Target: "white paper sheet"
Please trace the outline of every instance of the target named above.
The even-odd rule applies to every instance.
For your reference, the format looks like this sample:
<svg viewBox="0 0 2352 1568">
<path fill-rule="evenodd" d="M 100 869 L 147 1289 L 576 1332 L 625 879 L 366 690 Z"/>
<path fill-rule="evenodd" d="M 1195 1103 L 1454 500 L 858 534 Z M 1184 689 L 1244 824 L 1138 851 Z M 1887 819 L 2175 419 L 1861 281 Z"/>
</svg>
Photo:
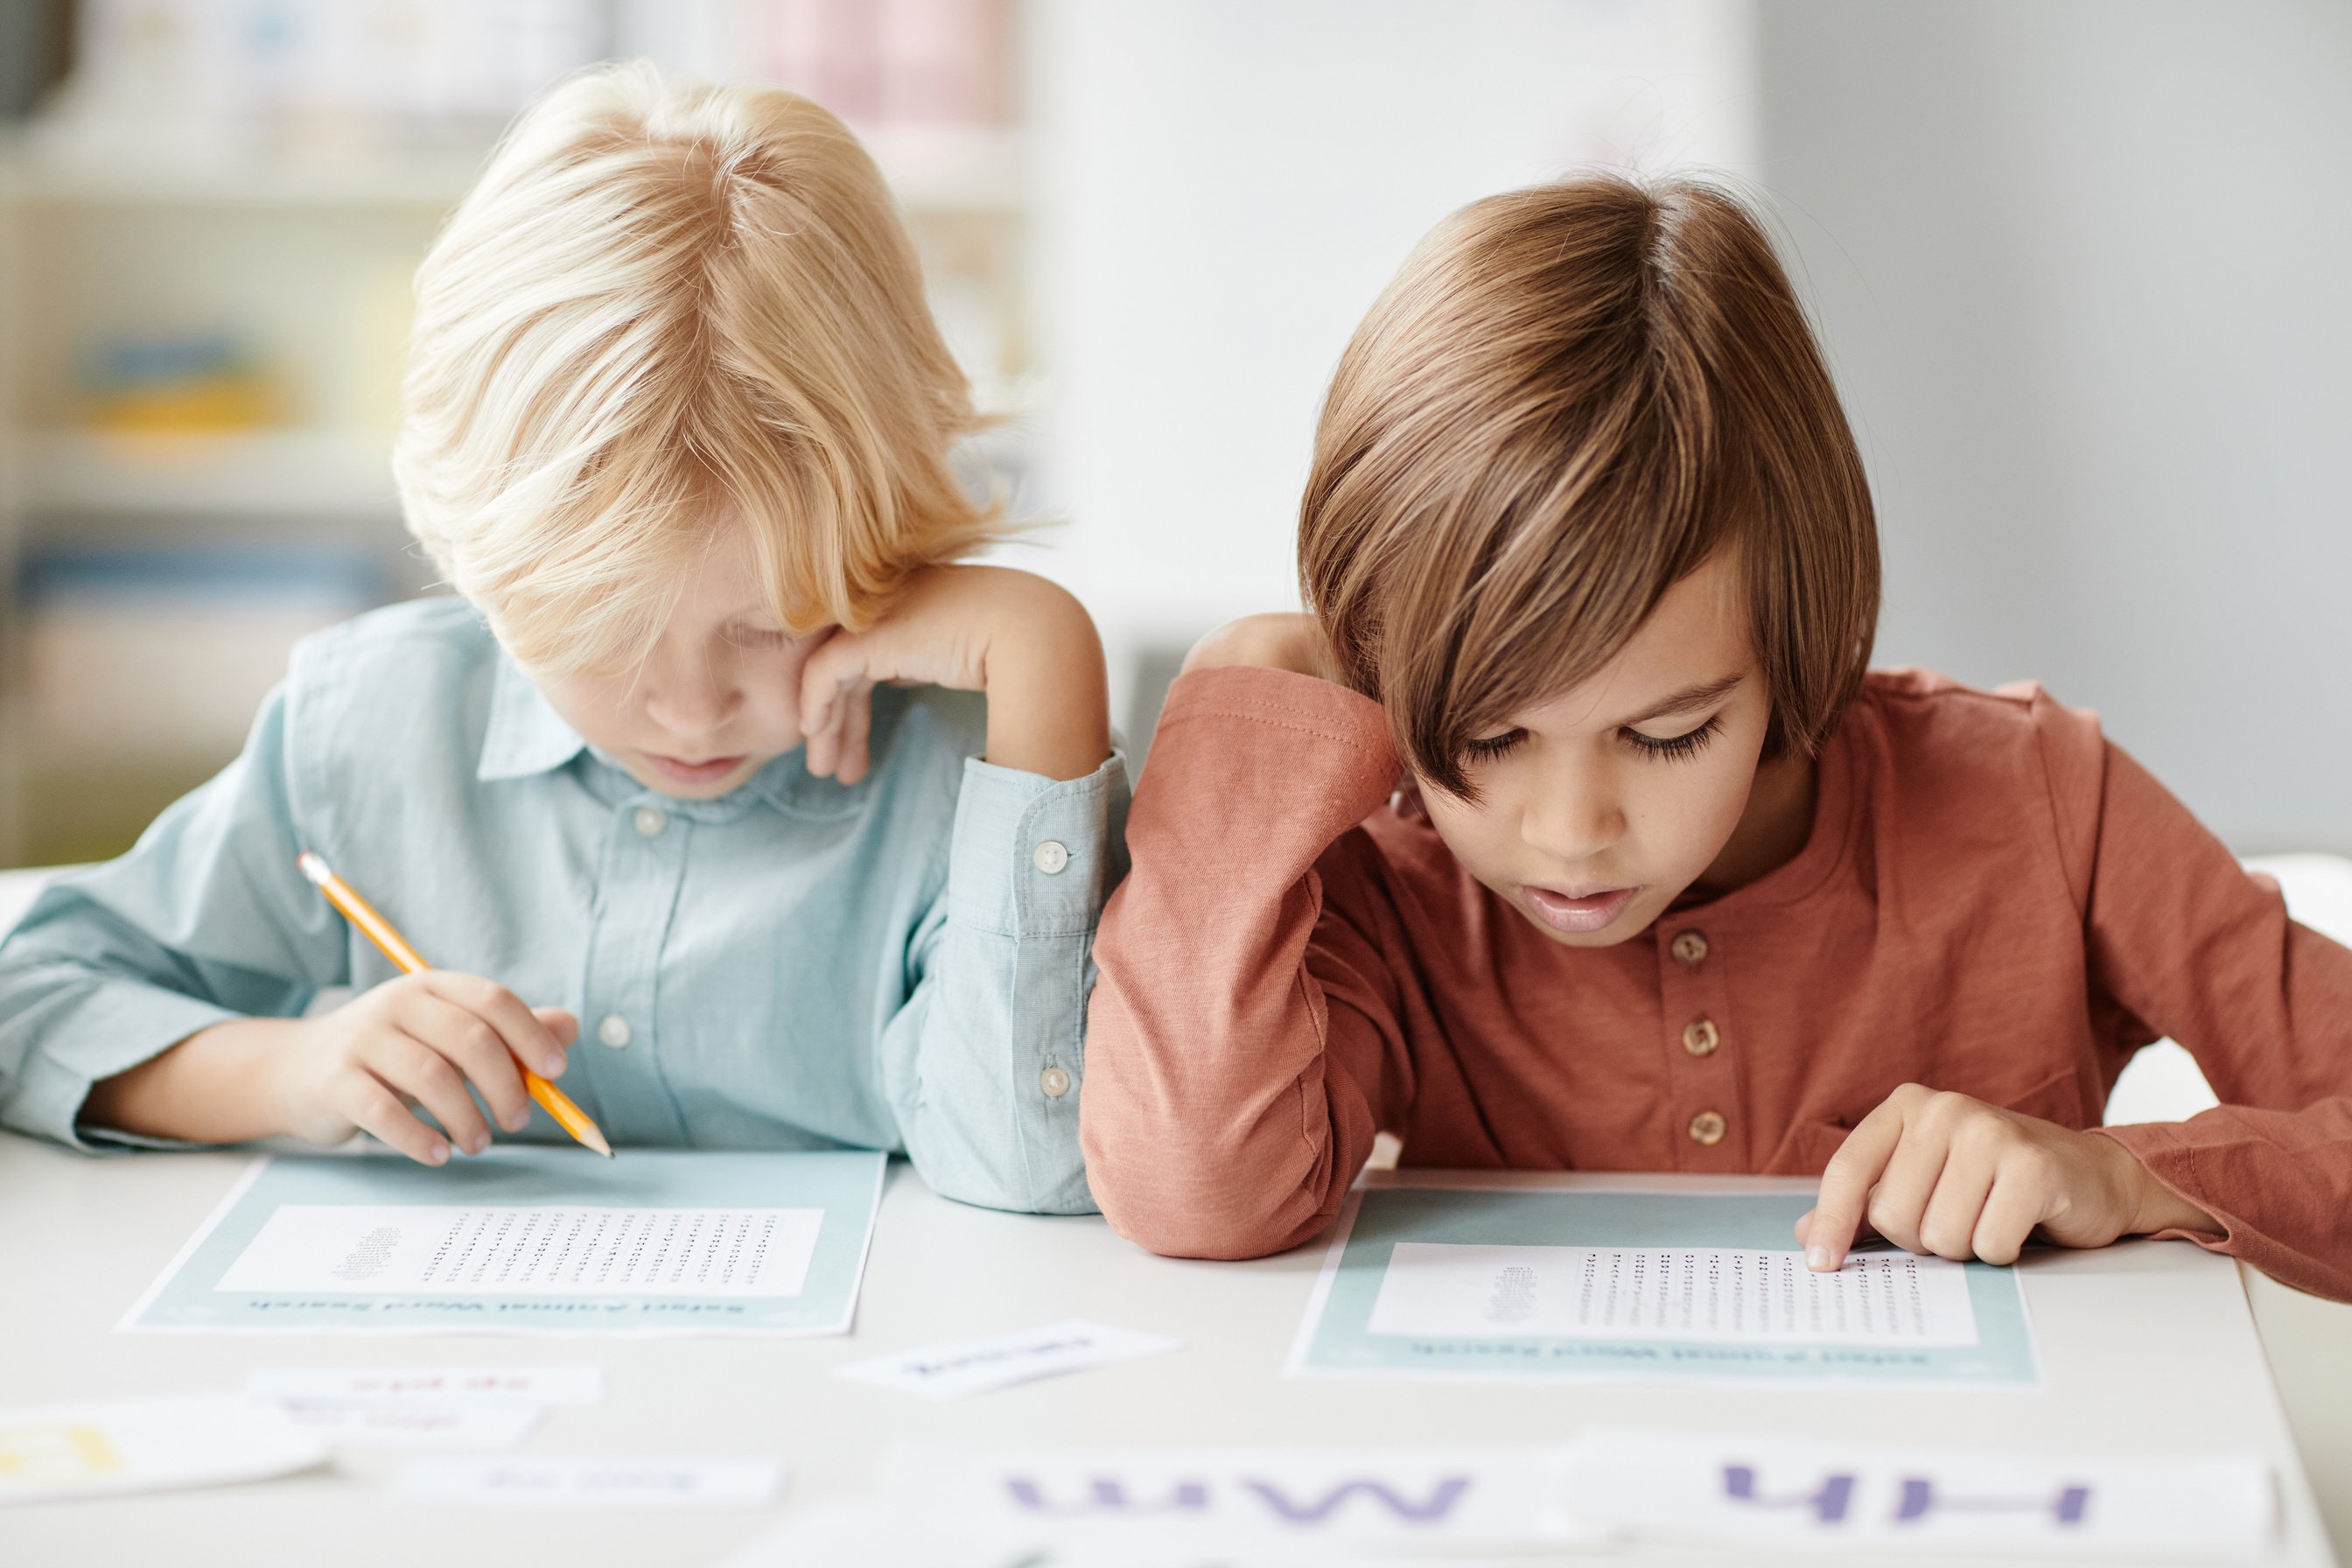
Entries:
<svg viewBox="0 0 2352 1568">
<path fill-rule="evenodd" d="M 782 1464 L 764 1460 L 598 1460 L 546 1458 L 520 1460 L 424 1460 L 407 1466 L 394 1492 L 404 1502 L 429 1506 L 541 1509 L 712 1510 L 767 1507 L 782 1487 L 786 1471 Z"/>
<path fill-rule="evenodd" d="M 303 1470 L 326 1459 L 327 1448 L 317 1436 L 301 1430 L 283 1410 L 233 1396 L 201 1397 L 0 1408 L 0 1505 L 53 1499 L 176 1489 L 257 1479 Z"/>
<path fill-rule="evenodd" d="M 781 1521 L 723 1560 L 716 1568 L 1396 1568 L 1404 1558 L 1393 1548 L 1304 1547 L 1295 1541 L 1263 1536 L 1234 1538 L 1138 1529 L 1092 1535 L 998 1528 L 914 1510 L 887 1495 L 877 1494 L 791 1509 Z M 1495 1559 L 1454 1559 L 1465 1565 Z"/>
<path fill-rule="evenodd" d="M 1835 1274 L 1807 1269 L 1801 1252 L 1706 1248 L 1644 1248 L 1398 1242 L 1395 1246 L 1368 1325 L 1374 1334 L 1434 1337 L 1513 1337 L 1769 1344 L 1832 1343 L 1860 1346 L 1957 1346 L 1976 1344 L 1978 1333 L 1963 1268 L 1943 1259 L 1898 1253 L 1854 1256 Z"/>
<path fill-rule="evenodd" d="M 1576 1444 L 1567 1468 L 1567 1500 L 1581 1513 L 1644 1538 L 1804 1552 L 1847 1549 L 1887 1556 L 1922 1552 L 1994 1556 L 2239 1560 L 2266 1553 L 2276 1533 L 2277 1500 L 2270 1468 L 2252 1455 L 2179 1459 L 1886 1449 L 1756 1436 L 1603 1431 L 1589 1431 Z"/>
<path fill-rule="evenodd" d="M 919 1347 L 835 1368 L 837 1375 L 887 1388 L 944 1400 L 1181 1349 L 1182 1342 L 1170 1337 L 1077 1320 L 1066 1320 L 1036 1329 Z"/>
<path fill-rule="evenodd" d="M 284 1205 L 278 1207 L 213 1287 L 219 1291 L 333 1293 L 559 1297 L 658 1292 L 667 1298 L 796 1297 L 802 1289 L 824 1211 L 814 1208 L 723 1209 Z"/>
<path fill-rule="evenodd" d="M 337 1448 L 442 1448 L 484 1451 L 506 1450 L 516 1447 L 542 1421 L 545 1412 L 536 1407 L 509 1405 L 441 1405 L 416 1402 L 350 1404 L 290 1404 L 283 1406 L 298 1426 Z"/>
<path fill-rule="evenodd" d="M 886 1468 L 884 1494 L 908 1520 L 951 1521 L 957 1541 L 987 1541 L 1001 1549 L 1000 1563 L 1048 1554 L 1053 1562 L 1227 1561 L 1292 1563 L 1402 1550 L 1437 1553 L 1533 1552 L 1599 1541 L 1600 1532 L 1570 1512 L 1563 1499 L 1564 1450 L 1558 1447 L 1365 1447 L 1108 1449 L 1092 1447 L 1021 1449 L 911 1448 L 898 1452 Z"/>
<path fill-rule="evenodd" d="M 510 1405 L 535 1407 L 556 1405 L 591 1405 L 601 1402 L 604 1391 L 602 1369 L 593 1365 L 552 1364 L 549 1365 L 349 1366 L 259 1368 L 248 1373 L 246 1388 L 251 1397 L 292 1404 L 415 1403 L 439 1406 Z"/>
</svg>

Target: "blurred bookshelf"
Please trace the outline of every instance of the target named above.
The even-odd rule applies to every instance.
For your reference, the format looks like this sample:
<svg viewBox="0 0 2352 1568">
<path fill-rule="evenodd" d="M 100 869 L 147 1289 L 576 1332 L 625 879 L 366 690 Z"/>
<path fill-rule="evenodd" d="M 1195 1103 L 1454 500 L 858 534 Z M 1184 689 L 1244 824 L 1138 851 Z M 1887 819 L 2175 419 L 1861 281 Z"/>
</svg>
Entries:
<svg viewBox="0 0 2352 1568">
<path fill-rule="evenodd" d="M 171 528 L 174 518 L 249 518 L 257 525 L 310 520 L 346 521 L 388 515 L 396 506 L 384 438 L 369 433 L 294 426 L 218 433 L 125 434 L 64 426 L 25 429 L 21 502 L 30 539 L 43 538 L 44 519 L 106 519 L 156 518 Z"/>
<path fill-rule="evenodd" d="M 225 67 L 213 0 L 79 0 L 46 8 L 55 79 L 18 91 L 18 119 L 0 134 L 0 866 L 117 854 L 163 806 L 226 763 L 292 641 L 306 631 L 431 586 L 401 527 L 388 464 L 414 268 L 510 113 L 566 71 L 623 49 L 658 57 L 684 18 L 704 50 L 664 60 L 700 75 L 780 82 L 845 112 L 892 184 L 925 266 L 935 312 L 987 411 L 1008 417 L 964 455 L 974 481 L 1021 484 L 1029 461 L 1021 422 L 1034 384 L 1021 279 L 1028 221 L 1027 147 L 1013 98 L 1015 0 L 480 0 L 466 8 L 417 4 L 409 22 L 456 28 L 437 47 L 467 53 L 473 77 L 453 109 L 446 79 L 409 89 L 351 76 L 351 16 L 402 10 L 290 0 L 246 7 L 282 28 L 268 61 Z M 305 87 L 293 72 L 307 26 L 331 66 Z M 473 58 L 488 37 L 513 56 L 495 70 Z M 411 62 L 438 57 L 407 36 Z"/>
</svg>

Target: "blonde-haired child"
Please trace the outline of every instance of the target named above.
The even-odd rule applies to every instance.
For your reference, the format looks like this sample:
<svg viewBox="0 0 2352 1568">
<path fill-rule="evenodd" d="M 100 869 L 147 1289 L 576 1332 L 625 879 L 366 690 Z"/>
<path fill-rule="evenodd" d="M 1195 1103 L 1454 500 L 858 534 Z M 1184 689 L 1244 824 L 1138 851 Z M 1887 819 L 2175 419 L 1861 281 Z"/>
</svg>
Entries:
<svg viewBox="0 0 2352 1568">
<path fill-rule="evenodd" d="M 517 1063 L 556 1077 L 617 1144 L 903 1148 L 939 1191 L 982 1205 L 1056 1212 L 1089 1208 L 1075 1128 L 1091 928 L 1121 866 L 1124 772 L 1109 743 L 1100 645 L 1076 601 L 1034 575 L 953 564 L 999 531 L 950 471 L 950 445 L 974 424 L 966 386 L 925 309 L 917 263 L 875 165 L 835 118 L 794 94 L 684 84 L 636 65 L 577 77 L 520 120 L 423 264 L 396 468 L 408 524 L 460 595 L 386 609 L 306 641 L 234 765 L 164 815 L 125 858 L 49 888 L 0 954 L 0 1120 L 85 1145 L 290 1134 L 326 1142 L 364 1131 L 428 1164 L 488 1146 L 492 1127 L 548 1140 L 562 1134 L 530 1113 Z M 398 978 L 298 874 L 299 851 L 319 850 L 445 970 Z M 357 986 L 341 1007 L 300 1017 L 316 993 Z"/>
<path fill-rule="evenodd" d="M 1756 219 L 1706 184 L 1589 179 L 1480 201 L 1434 232 L 1374 307 L 1335 373 L 1300 518 L 1300 568 L 1312 616 L 1253 617 L 1204 640 L 1166 702 L 1129 831 L 1133 868 L 1101 925 L 1084 1121 L 1093 1189 L 1115 1227 L 1161 1252 L 1243 1257 L 1297 1244 L 1328 1222 L 1382 1130 L 1421 1166 L 1824 1173 L 1817 1206 L 1797 1227 L 1814 1268 L 1836 1268 L 1864 1222 L 1908 1249 L 2007 1263 L 2032 1235 L 2082 1247 L 2143 1233 L 2191 1237 L 2309 1290 L 2352 1296 L 2352 953 L 2288 919 L 2281 900 L 2081 712 L 2029 688 L 1980 693 L 1919 671 L 1865 672 L 1879 595 L 1875 525 L 1854 444 L 1799 305 Z M 2134 1051 L 2168 1033 L 2193 1051 L 2224 1104 L 2185 1123 L 2099 1129 L 2105 1096 Z"/>
</svg>

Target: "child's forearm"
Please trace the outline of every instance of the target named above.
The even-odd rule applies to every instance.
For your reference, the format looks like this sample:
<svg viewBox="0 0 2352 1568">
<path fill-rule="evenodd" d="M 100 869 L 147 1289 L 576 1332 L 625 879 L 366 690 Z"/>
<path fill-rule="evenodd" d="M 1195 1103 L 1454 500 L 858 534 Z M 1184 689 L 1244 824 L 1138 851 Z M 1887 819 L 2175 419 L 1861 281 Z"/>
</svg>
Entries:
<svg viewBox="0 0 2352 1568">
<path fill-rule="evenodd" d="M 1382 943 L 1380 849 L 1354 829 L 1390 794 L 1398 768 L 1379 709 L 1360 696 L 1290 673 L 1231 668 L 1185 675 L 1172 687 L 1127 827 L 1131 870 L 1106 908 L 1093 948 L 1097 974 L 1088 1015 L 1081 1140 L 1091 1193 L 1115 1230 L 1157 1253 L 1209 1258 L 1260 1257 L 1304 1242 L 1336 1215 L 1380 1128 L 1402 1124 L 1414 1076 L 1402 1055 L 1404 963 Z"/>
<path fill-rule="evenodd" d="M 149 1136 L 206 1142 L 229 1142 L 275 1135 L 285 1131 L 269 1068 L 301 1025 L 293 1019 L 238 1019 L 204 1029 L 143 1063 L 93 1086 L 79 1117 L 81 1125 Z"/>
<path fill-rule="evenodd" d="M 1099 636 L 1083 606 L 1066 591 L 1037 578 L 1017 610 L 1018 626 L 991 639 L 984 684 L 988 703 L 986 762 L 1057 780 L 1082 778 L 1099 769 L 1109 755 L 1107 679 Z"/>
</svg>

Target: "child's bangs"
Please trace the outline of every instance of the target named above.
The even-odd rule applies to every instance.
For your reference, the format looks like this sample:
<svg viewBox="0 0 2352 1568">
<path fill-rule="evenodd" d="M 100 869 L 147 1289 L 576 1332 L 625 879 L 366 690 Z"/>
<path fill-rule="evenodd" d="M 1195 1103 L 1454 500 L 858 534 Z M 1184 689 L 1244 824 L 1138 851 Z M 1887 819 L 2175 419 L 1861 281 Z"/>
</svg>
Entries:
<svg viewBox="0 0 2352 1568">
<path fill-rule="evenodd" d="M 1664 424 L 1602 444 L 1579 439 L 1583 460 L 1559 468 L 1560 435 L 1540 430 L 1493 465 L 1496 486 L 1534 499 L 1493 511 L 1477 546 L 1451 572 L 1444 562 L 1401 563 L 1388 587 L 1391 605 L 1381 640 L 1381 694 L 1409 759 L 1421 775 L 1453 794 L 1473 794 L 1462 760 L 1469 742 L 1505 727 L 1514 716 L 1591 679 L 1621 651 L 1671 587 L 1732 536 L 1713 456 L 1693 448 Z M 1475 509 L 1458 521 L 1428 531 L 1433 537 L 1461 536 Z M 1538 463 L 1551 470 L 1550 484 L 1518 488 Z M 1426 574 L 1433 564 L 1446 582 L 1441 589 Z M 1486 503 L 1475 494 L 1463 498 L 1469 510 Z"/>
<path fill-rule="evenodd" d="M 470 595 L 494 607 L 493 618 L 519 660 L 545 673 L 616 675 L 640 665 L 661 636 L 688 577 L 723 532 L 738 529 L 750 546 L 765 606 L 791 634 L 867 624 L 931 543 L 894 526 L 885 455 L 843 452 L 841 443 L 795 434 L 753 389 L 720 373 L 668 427 L 631 430 L 592 459 L 558 500 L 513 529 L 485 529 Z M 513 542 L 509 551 L 493 547 L 500 534 Z"/>
<path fill-rule="evenodd" d="M 544 674 L 615 676 L 635 669 L 652 652 L 677 604 L 690 569 L 728 510 L 708 470 L 672 443 L 645 442 L 637 463 L 616 461 L 612 452 L 578 479 L 550 511 L 512 532 L 514 549 L 477 562 L 481 581 L 466 591 L 487 607 L 501 637 L 520 662 Z"/>
</svg>

